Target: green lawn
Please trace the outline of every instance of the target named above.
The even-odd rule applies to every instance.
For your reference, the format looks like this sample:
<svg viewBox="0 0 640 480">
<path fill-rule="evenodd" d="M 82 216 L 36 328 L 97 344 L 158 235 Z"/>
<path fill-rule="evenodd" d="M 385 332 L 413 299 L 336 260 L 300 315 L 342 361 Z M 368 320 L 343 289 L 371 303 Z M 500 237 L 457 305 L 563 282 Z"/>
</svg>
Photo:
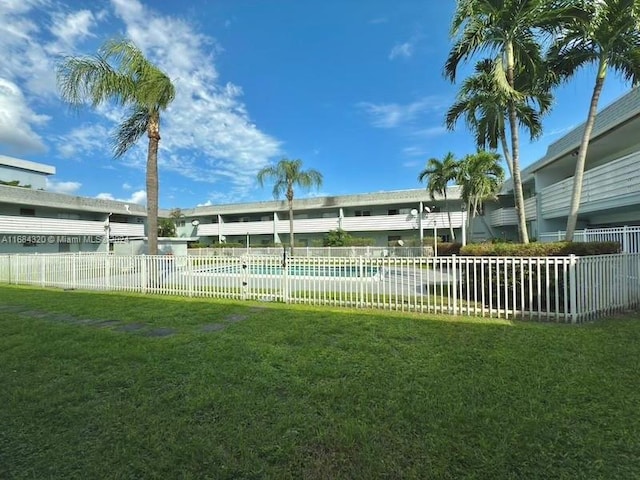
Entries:
<svg viewBox="0 0 640 480">
<path fill-rule="evenodd" d="M 509 322 L 381 312 L 369 312 L 263 304 L 56 291 L 0 286 L 0 479 L 150 478 L 277 479 L 475 478 L 480 479 L 631 479 L 640 477 L 640 320 L 631 316 L 579 326 Z"/>
</svg>

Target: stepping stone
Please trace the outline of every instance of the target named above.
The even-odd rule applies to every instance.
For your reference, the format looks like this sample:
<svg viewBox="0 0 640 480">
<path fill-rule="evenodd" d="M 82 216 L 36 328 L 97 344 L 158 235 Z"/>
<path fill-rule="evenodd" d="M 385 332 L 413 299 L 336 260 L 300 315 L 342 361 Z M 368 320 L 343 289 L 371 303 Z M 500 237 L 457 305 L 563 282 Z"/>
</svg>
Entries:
<svg viewBox="0 0 640 480">
<path fill-rule="evenodd" d="M 116 330 L 126 332 L 132 332 L 144 329 L 146 326 L 145 324 L 137 323 L 133 323 L 129 324 L 123 324 L 116 328 Z"/>
<path fill-rule="evenodd" d="M 245 320 L 248 318 L 246 315 L 238 314 L 234 314 L 228 316 L 224 318 L 224 321 L 233 323 Z"/>
<path fill-rule="evenodd" d="M 103 320 L 95 321 L 95 320 L 89 325 L 91 325 L 98 328 L 107 328 L 115 326 L 120 325 L 120 322 L 116 320 Z"/>
<path fill-rule="evenodd" d="M 210 332 L 214 332 L 219 331 L 225 328 L 226 326 L 225 324 L 216 323 L 212 324 L 203 325 L 201 330 L 208 333 Z"/>
<path fill-rule="evenodd" d="M 175 330 L 171 328 L 155 328 L 153 329 L 147 330 L 143 332 L 142 331 L 143 335 L 151 337 L 164 337 L 171 336 L 176 333 L 176 330 Z"/>
</svg>

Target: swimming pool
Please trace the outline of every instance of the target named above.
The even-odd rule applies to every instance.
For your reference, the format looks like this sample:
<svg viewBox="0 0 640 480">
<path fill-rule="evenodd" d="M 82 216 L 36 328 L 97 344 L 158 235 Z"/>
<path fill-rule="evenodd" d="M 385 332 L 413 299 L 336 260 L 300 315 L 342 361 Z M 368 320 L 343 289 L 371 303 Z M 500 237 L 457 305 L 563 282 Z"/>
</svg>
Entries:
<svg viewBox="0 0 640 480">
<path fill-rule="evenodd" d="M 379 272 L 379 267 L 352 265 L 287 265 L 287 274 L 291 276 L 310 277 L 351 278 L 368 278 L 375 277 Z M 266 276 L 282 276 L 284 273 L 284 268 L 280 265 L 257 264 L 243 266 L 239 265 L 215 267 L 199 271 L 202 272 L 221 274 L 244 274 Z"/>
</svg>

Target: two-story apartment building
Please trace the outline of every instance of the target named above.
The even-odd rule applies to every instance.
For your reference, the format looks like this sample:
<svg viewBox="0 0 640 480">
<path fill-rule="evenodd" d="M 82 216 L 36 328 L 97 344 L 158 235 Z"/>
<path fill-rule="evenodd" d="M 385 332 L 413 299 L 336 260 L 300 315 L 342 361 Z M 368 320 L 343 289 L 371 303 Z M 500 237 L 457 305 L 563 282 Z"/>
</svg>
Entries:
<svg viewBox="0 0 640 480">
<path fill-rule="evenodd" d="M 0 185 L 0 253 L 43 253 L 108 251 L 110 240 L 143 237 L 146 211 L 143 206 L 114 201 L 68 195 L 49 192 L 42 190 L 46 185 L 46 177 L 54 173 L 55 169 L 49 166 L 7 157 L 0 157 L 0 178 L 5 182 L 18 181 L 20 186 Z"/>
<path fill-rule="evenodd" d="M 55 173 L 54 167 L 0 156 L 0 180 L 30 187 L 0 185 L 0 253 L 37 252 L 108 251 L 110 241 L 143 237 L 146 213 L 143 206 L 114 201 L 43 192 L 47 176 Z M 341 229 L 356 237 L 372 238 L 376 245 L 384 246 L 401 240 L 407 244 L 418 244 L 422 238 L 436 236 L 450 241 L 449 218 L 457 240 L 464 239 L 467 214 L 463 209 L 458 186 L 450 186 L 447 203 L 443 198 L 430 199 L 425 190 L 421 189 L 296 199 L 293 220 L 297 243 L 311 246 L 331 230 Z M 640 225 L 640 89 L 635 88 L 598 113 L 587 158 L 578 228 L 629 225 Z M 178 230 L 179 236 L 207 243 L 234 242 L 257 246 L 288 241 L 289 226 L 287 201 L 268 201 L 196 207 L 183 210 Z M 542 237 L 546 233 L 564 230 L 570 204 L 576 155 L 583 129 L 582 124 L 549 146 L 545 156 L 524 170 L 525 210 L 531 237 Z M 486 206 L 485 217 L 474 221 L 472 241 L 494 238 L 516 239 L 517 218 L 511 193 L 512 185 L 507 180 L 499 201 Z M 160 211 L 161 216 L 168 217 L 169 211 Z"/>
<path fill-rule="evenodd" d="M 604 108 L 598 113 L 592 135 L 586 160 L 582 194 L 577 229 L 629 225 L 640 225 L 640 88 L 633 88 L 619 99 Z M 530 228 L 530 236 L 537 237 L 547 233 L 561 231 L 565 229 L 571 201 L 576 158 L 584 127 L 583 123 L 549 146 L 545 156 L 523 170 L 522 174 L 525 197 L 525 212 Z M 512 185 L 510 181 L 505 183 L 499 205 L 489 214 L 492 227 L 506 232 L 511 237 L 516 237 L 517 219 L 511 193 Z"/>
<path fill-rule="evenodd" d="M 465 227 L 466 213 L 461 208 L 459 188 L 454 186 L 448 190 L 448 203 L 442 198 L 430 199 L 425 190 L 421 189 L 299 199 L 294 201 L 294 216 L 293 221 L 297 244 L 310 246 L 320 241 L 328 231 L 340 229 L 355 237 L 365 237 L 373 240 L 375 245 L 384 246 L 401 240 L 407 244 L 418 244 L 425 237 L 438 236 L 447 240 L 450 238 L 449 217 L 455 238 L 462 238 Z M 210 206 L 184 210 L 185 225 L 179 229 L 181 235 L 201 238 L 204 243 L 230 242 L 247 244 L 256 246 L 277 243 L 286 243 L 289 235 L 288 205 L 286 201 L 259 202 Z"/>
</svg>

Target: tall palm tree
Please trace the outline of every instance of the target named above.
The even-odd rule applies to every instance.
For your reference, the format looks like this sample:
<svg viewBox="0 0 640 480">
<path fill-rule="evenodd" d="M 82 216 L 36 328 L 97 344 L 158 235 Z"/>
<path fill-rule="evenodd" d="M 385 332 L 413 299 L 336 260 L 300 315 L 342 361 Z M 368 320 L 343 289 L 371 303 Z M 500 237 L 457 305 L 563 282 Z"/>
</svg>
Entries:
<svg viewBox="0 0 640 480">
<path fill-rule="evenodd" d="M 588 64 L 597 64 L 597 72 L 587 117 L 576 162 L 571 203 L 567 224 L 565 241 L 572 241 L 577 222 L 586 159 L 590 138 L 595 122 L 600 95 L 609 69 L 616 71 L 625 79 L 637 84 L 640 79 L 640 0 L 582 0 L 588 15 L 586 19 L 578 18 L 568 24 L 551 48 L 549 54 L 549 62 L 560 78 L 565 80 L 571 76 L 581 67 Z"/>
<path fill-rule="evenodd" d="M 474 154 L 466 155 L 460 163 L 458 181 L 462 189 L 461 197 L 467 206 L 467 231 L 470 237 L 472 233 L 471 225 L 473 220 L 482 210 L 484 201 L 496 198 L 504 180 L 504 170 L 500 164 L 500 156 L 497 152 L 484 151 L 480 151 Z"/>
<path fill-rule="evenodd" d="M 114 156 L 119 159 L 146 133 L 149 139 L 148 144 L 146 174 L 148 254 L 157 255 L 158 217 L 158 176 L 157 159 L 160 136 L 160 113 L 166 109 L 175 97 L 175 89 L 169 77 L 155 65 L 151 63 L 135 45 L 127 40 L 108 40 L 98 51 L 95 57 L 67 57 L 57 66 L 57 82 L 62 99 L 77 108 L 88 103 L 94 108 L 104 103 L 111 102 L 129 109 L 127 116 L 119 126 L 112 139 Z"/>
<path fill-rule="evenodd" d="M 426 168 L 422 170 L 418 176 L 418 181 L 423 182 L 426 178 L 427 182 L 426 190 L 433 201 L 436 195 L 440 195 L 444 197 L 445 203 L 445 207 L 447 211 L 451 239 L 455 241 L 455 234 L 452 226 L 451 213 L 448 207 L 447 186 L 450 182 L 457 179 L 459 167 L 458 162 L 452 152 L 448 152 L 441 162 L 436 158 L 430 158 L 427 162 Z"/>
<path fill-rule="evenodd" d="M 277 200 L 283 193 L 287 199 L 289 212 L 290 250 L 290 255 L 294 254 L 293 202 L 294 198 L 294 186 L 298 186 L 307 189 L 314 186 L 319 187 L 322 185 L 323 177 L 321 173 L 313 169 L 307 170 L 302 170 L 302 160 L 298 159 L 291 160 L 283 157 L 275 166 L 269 166 L 265 167 L 258 172 L 257 177 L 259 184 L 263 187 L 266 180 L 269 179 L 274 181 L 273 194 Z"/>
<path fill-rule="evenodd" d="M 506 135 L 506 126 L 508 122 L 508 102 L 510 98 L 496 82 L 495 62 L 490 59 L 483 59 L 475 64 L 475 73 L 464 80 L 458 93 L 455 102 L 446 113 L 445 123 L 448 130 L 454 130 L 456 124 L 462 117 L 469 130 L 474 134 L 477 148 L 496 150 L 500 144 L 510 176 L 513 175 L 512 161 Z M 549 90 L 550 79 L 539 75 L 533 76 L 520 72 L 515 79 L 516 90 L 524 94 L 515 103 L 519 126 L 528 130 L 531 141 L 539 138 L 542 133 L 541 117 L 551 108 L 552 96 Z"/>
<path fill-rule="evenodd" d="M 472 57 L 481 52 L 488 52 L 494 56 L 496 85 L 500 85 L 508 99 L 507 106 L 511 144 L 511 164 L 520 239 L 524 244 L 529 242 L 525 215 L 519 156 L 519 139 L 518 116 L 516 104 L 521 95 L 516 89 L 515 79 L 516 71 L 528 71 L 534 76 L 542 64 L 542 50 L 537 33 L 543 30 L 552 31 L 560 26 L 565 19 L 574 14 L 570 0 L 458 0 L 452 23 L 451 34 L 456 40 L 445 64 L 445 75 L 454 82 L 459 63 Z"/>
</svg>

